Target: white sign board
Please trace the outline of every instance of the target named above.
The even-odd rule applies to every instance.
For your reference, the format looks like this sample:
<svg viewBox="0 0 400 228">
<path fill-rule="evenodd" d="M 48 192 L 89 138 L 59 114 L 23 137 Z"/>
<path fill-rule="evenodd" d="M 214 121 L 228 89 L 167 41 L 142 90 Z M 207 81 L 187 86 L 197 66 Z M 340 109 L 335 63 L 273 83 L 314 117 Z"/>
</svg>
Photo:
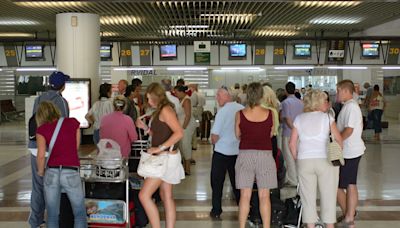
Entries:
<svg viewBox="0 0 400 228">
<path fill-rule="evenodd" d="M 209 41 L 194 41 L 194 52 L 210 52 L 211 46 L 211 42 Z"/>
<path fill-rule="evenodd" d="M 344 52 L 346 51 L 342 50 L 329 50 L 328 57 L 331 58 L 344 58 Z"/>
</svg>

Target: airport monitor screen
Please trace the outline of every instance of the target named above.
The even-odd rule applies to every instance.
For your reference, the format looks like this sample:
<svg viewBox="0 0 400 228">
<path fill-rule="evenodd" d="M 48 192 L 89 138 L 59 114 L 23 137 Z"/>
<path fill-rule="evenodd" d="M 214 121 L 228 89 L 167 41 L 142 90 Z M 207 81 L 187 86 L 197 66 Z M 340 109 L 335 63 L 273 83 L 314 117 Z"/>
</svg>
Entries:
<svg viewBox="0 0 400 228">
<path fill-rule="evenodd" d="M 170 45 L 161 45 L 160 48 L 160 59 L 176 59 L 177 57 L 177 46 L 174 44 Z"/>
<path fill-rule="evenodd" d="M 246 44 L 231 44 L 233 45 L 229 45 L 229 56 L 234 58 L 237 57 L 246 57 L 247 53 L 246 46 Z"/>
<path fill-rule="evenodd" d="M 110 45 L 101 45 L 100 48 L 100 54 L 101 60 L 108 60 L 112 59 L 112 46 Z"/>
<path fill-rule="evenodd" d="M 362 57 L 366 57 L 375 58 L 379 57 L 379 44 L 375 43 L 363 43 L 362 46 Z"/>
<path fill-rule="evenodd" d="M 307 44 L 309 43 L 305 44 L 295 44 L 294 47 L 294 57 L 311 57 L 311 44 Z"/>
<path fill-rule="evenodd" d="M 80 123 L 80 128 L 88 128 L 89 124 L 85 117 L 89 110 L 90 106 L 91 97 L 91 93 L 90 86 L 91 86 L 90 79 L 78 79 L 76 78 L 66 82 L 64 91 L 62 92 L 62 96 L 67 100 L 69 107 L 70 113 L 70 117 L 76 118 Z"/>
<path fill-rule="evenodd" d="M 25 48 L 25 57 L 28 59 L 38 59 L 43 58 L 43 45 L 26 45 Z"/>
</svg>

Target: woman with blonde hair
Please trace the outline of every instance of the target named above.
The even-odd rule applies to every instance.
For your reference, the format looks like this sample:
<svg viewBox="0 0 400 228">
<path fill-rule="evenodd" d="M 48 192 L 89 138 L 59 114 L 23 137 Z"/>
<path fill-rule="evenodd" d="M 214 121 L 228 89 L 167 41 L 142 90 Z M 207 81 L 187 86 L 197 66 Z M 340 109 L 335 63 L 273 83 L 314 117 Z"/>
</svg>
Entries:
<svg viewBox="0 0 400 228">
<path fill-rule="evenodd" d="M 381 120 L 384 110 L 386 106 L 386 102 L 383 96 L 379 91 L 379 85 L 374 85 L 373 90 L 369 103 L 368 108 L 371 113 L 371 115 L 373 122 L 373 126 L 375 134 L 374 136 L 375 140 L 380 140 L 380 134 L 382 131 L 382 120 Z"/>
<path fill-rule="evenodd" d="M 297 170 L 299 181 L 299 189 L 303 207 L 303 212 L 302 217 L 308 228 L 315 227 L 318 218 L 316 202 L 317 198 L 317 189 L 319 190 L 321 207 L 321 220 L 325 223 L 327 228 L 333 228 L 336 221 L 336 197 L 339 179 L 339 167 L 332 165 L 327 158 L 327 144 L 329 140 L 330 131 L 342 148 L 342 138 L 337 128 L 333 117 L 327 113 L 330 106 L 327 94 L 320 90 L 311 90 L 304 96 L 304 112 L 295 118 L 289 143 L 289 147 L 293 157 L 297 164 Z"/>
<path fill-rule="evenodd" d="M 235 131 L 236 137 L 240 140 L 239 149 L 239 154 L 236 162 L 235 169 L 236 177 L 235 177 L 237 189 L 240 189 L 239 216 L 239 227 L 244 228 L 247 220 L 250 208 L 250 201 L 255 179 L 258 188 L 259 204 L 259 209 L 262 219 L 264 228 L 270 227 L 271 215 L 270 189 L 277 188 L 277 178 L 275 161 L 272 155 L 272 143 L 271 139 L 273 131 L 273 115 L 271 111 L 262 107 L 261 104 L 264 93 L 263 86 L 259 83 L 255 82 L 250 84 L 247 89 L 247 98 L 248 106 L 244 109 L 236 113 Z"/>
<path fill-rule="evenodd" d="M 52 228 L 59 227 L 59 222 L 60 202 L 61 190 L 65 191 L 69 198 L 74 216 L 74 228 L 87 228 L 86 214 L 86 210 L 84 202 L 84 196 L 79 171 L 80 164 L 78 154 L 78 150 L 80 143 L 80 123 L 74 118 L 61 118 L 60 112 L 51 101 L 42 101 L 36 113 L 37 128 L 36 135 L 38 148 L 37 163 L 38 168 L 37 172 L 39 176 L 44 176 L 44 185 L 45 199 L 48 218 L 47 227 Z M 51 150 L 46 167 L 45 154 L 49 146 Z M 57 130 L 55 129 L 59 129 L 57 137 L 55 138 L 54 145 L 51 144 L 53 135 Z"/>
<path fill-rule="evenodd" d="M 146 132 L 151 135 L 151 147 L 146 151 L 150 154 L 158 154 L 168 152 L 167 169 L 164 175 L 160 178 L 146 177 L 142 188 L 139 194 L 139 198 L 143 206 L 150 221 L 151 227 L 156 228 L 160 228 L 160 218 L 157 206 L 152 199 L 153 194 L 159 187 L 161 198 L 164 204 L 166 223 L 166 228 L 174 228 L 176 219 L 176 209 L 173 194 L 173 185 L 180 183 L 185 176 L 181 161 L 181 155 L 177 147 L 179 141 L 183 136 L 183 130 L 178 120 L 174 109 L 174 105 L 167 99 L 165 91 L 159 83 L 153 83 L 148 86 L 146 93 L 147 100 L 150 107 L 155 109 L 151 117 L 150 126 L 147 126 L 140 118 L 136 122 L 137 126 Z"/>
</svg>

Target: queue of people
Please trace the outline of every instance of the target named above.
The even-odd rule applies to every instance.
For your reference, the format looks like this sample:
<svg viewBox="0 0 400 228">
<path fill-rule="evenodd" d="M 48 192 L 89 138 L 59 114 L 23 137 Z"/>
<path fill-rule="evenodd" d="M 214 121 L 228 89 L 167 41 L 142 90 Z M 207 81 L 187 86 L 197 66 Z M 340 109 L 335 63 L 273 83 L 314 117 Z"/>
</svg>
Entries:
<svg viewBox="0 0 400 228">
<path fill-rule="evenodd" d="M 213 151 L 210 178 L 212 193 L 212 208 L 209 215 L 215 219 L 220 219 L 222 212 L 222 193 L 226 173 L 228 173 L 236 201 L 239 207 L 239 227 L 244 228 L 247 221 L 250 208 L 250 202 L 254 183 L 258 189 L 259 209 L 264 227 L 270 227 L 271 211 L 270 190 L 278 187 L 277 170 L 272 151 L 277 147 L 282 148 L 287 170 L 286 186 L 298 186 L 303 206 L 303 222 L 312 228 L 318 219 L 316 201 L 318 191 L 321 199 L 321 219 L 329 228 L 335 225 L 343 227 L 354 226 L 358 198 L 357 181 L 358 166 L 365 149 L 361 136 L 362 130 L 362 114 L 359 106 L 352 98 L 354 83 L 349 80 L 343 80 L 337 84 L 338 100 L 344 104 L 335 123 L 335 117 L 329 114 L 329 97 L 322 91 L 313 88 L 303 94 L 302 100 L 295 97 L 295 85 L 290 82 L 285 85 L 285 94 L 274 92 L 270 86 L 255 82 L 242 87 L 243 91 L 239 91 L 240 86 L 236 84 L 234 93 L 223 87 L 217 90 L 216 100 L 220 108 L 215 117 L 215 121 L 211 131 L 211 142 L 214 146 Z M 158 209 L 151 196 L 159 189 L 165 209 L 166 227 L 174 228 L 176 219 L 176 208 L 173 195 L 173 185 L 179 184 L 190 173 L 190 167 L 193 163 L 193 137 L 198 137 L 195 133 L 204 101 L 195 86 L 186 87 L 182 79 L 173 90 L 170 80 L 149 84 L 143 98 L 140 92 L 142 82 L 135 78 L 130 86 L 125 79 L 118 84 L 119 94 L 111 98 L 111 84 L 101 84 L 99 101 L 95 102 L 86 117 L 95 129 L 93 139 L 96 144 L 101 139 L 112 139 L 120 145 L 122 157 L 129 158 L 131 144 L 138 139 L 138 131 L 142 131 L 151 136 L 151 145 L 146 152 L 155 155 L 168 151 L 168 161 L 166 171 L 161 177 L 155 178 L 147 177 L 139 194 L 139 198 L 153 227 L 161 227 Z M 58 227 L 58 218 L 61 190 L 65 191 L 72 206 L 75 219 L 75 227 L 86 227 L 86 215 L 84 206 L 82 186 L 80 184 L 78 151 L 80 140 L 79 122 L 73 118 L 68 118 L 68 104 L 61 94 L 69 77 L 61 72 L 54 72 L 50 77 L 51 90 L 35 100 L 34 110 L 37 124 L 36 141 L 31 141 L 29 147 L 32 153 L 32 190 L 30 223 L 32 227 L 39 227 L 44 219 L 44 209 L 48 209 L 48 227 Z M 381 131 L 379 124 L 385 105 L 383 97 L 379 92 L 379 87 L 375 86 L 370 98 L 369 108 L 375 121 L 375 132 L 378 138 Z M 343 150 L 344 165 L 339 167 L 333 165 L 327 161 L 327 143 L 331 134 Z M 343 213 L 338 222 L 336 217 L 336 200 Z M 60 149 L 61 144 L 68 145 L 69 155 Z M 150 121 L 139 118 L 144 112 Z M 55 137 L 62 140 L 52 142 L 53 132 Z M 46 156 L 50 156 L 46 164 L 45 160 Z M 74 183 L 65 179 L 77 180 Z M 51 148 L 48 154 L 46 147 Z"/>
</svg>

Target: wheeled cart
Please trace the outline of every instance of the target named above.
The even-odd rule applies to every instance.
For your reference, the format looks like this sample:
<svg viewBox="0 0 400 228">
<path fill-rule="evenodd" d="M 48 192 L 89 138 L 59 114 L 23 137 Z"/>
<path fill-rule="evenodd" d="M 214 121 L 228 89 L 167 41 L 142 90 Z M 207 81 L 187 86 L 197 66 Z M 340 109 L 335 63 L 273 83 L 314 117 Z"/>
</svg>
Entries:
<svg viewBox="0 0 400 228">
<path fill-rule="evenodd" d="M 129 196 L 129 180 L 128 161 L 125 159 L 120 159 L 116 158 L 112 159 L 107 159 L 92 157 L 89 157 L 80 159 L 81 165 L 80 172 L 83 184 L 88 225 L 90 227 L 130 227 Z"/>
</svg>

